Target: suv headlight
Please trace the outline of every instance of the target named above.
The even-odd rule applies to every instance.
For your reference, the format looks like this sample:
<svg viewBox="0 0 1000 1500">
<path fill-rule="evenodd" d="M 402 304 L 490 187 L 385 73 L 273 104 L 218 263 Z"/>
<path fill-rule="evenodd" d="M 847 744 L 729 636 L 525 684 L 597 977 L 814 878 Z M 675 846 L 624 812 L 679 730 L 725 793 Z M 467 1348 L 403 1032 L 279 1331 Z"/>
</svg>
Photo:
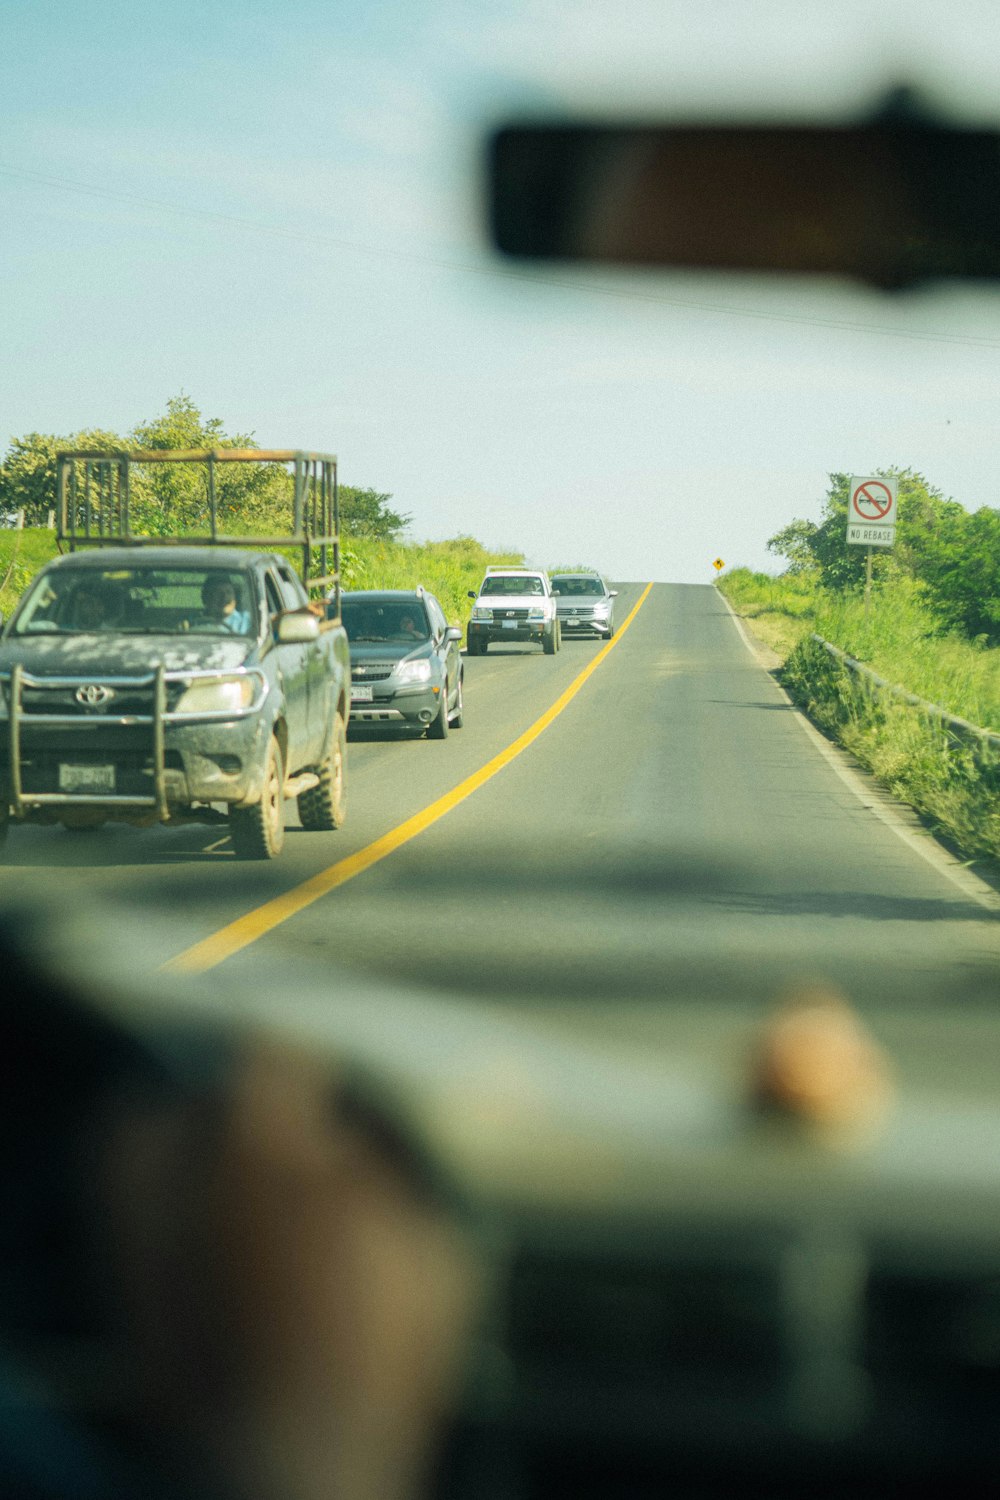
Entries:
<svg viewBox="0 0 1000 1500">
<path fill-rule="evenodd" d="M 607 614 L 610 609 L 612 601 L 609 599 L 604 599 L 599 601 L 593 606 L 593 614 Z"/>
<path fill-rule="evenodd" d="M 421 682 L 430 681 L 431 675 L 431 664 L 428 658 L 400 662 L 394 674 L 398 682 Z"/>
<path fill-rule="evenodd" d="M 486 623 L 492 623 L 493 619 L 493 609 L 485 606 L 475 605 L 473 608 L 471 618 L 476 621 Z"/>
<path fill-rule="evenodd" d="M 238 676 L 198 679 L 191 682 L 182 694 L 173 710 L 174 714 L 191 715 L 236 713 L 248 708 L 253 704 L 258 683 L 256 678 L 246 673 Z"/>
</svg>

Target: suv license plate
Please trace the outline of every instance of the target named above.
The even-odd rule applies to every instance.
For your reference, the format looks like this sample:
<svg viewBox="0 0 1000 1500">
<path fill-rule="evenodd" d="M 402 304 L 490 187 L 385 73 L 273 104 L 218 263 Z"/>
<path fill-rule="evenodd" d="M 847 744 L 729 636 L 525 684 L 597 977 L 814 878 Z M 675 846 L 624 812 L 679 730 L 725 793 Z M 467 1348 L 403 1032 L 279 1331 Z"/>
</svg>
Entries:
<svg viewBox="0 0 1000 1500">
<path fill-rule="evenodd" d="M 59 764 L 59 788 L 61 792 L 72 794 L 86 792 L 115 793 L 115 765 L 83 765 Z"/>
<path fill-rule="evenodd" d="M 371 686 L 367 685 L 352 685 L 351 692 L 351 703 L 371 702 L 373 698 L 373 690 Z"/>
</svg>

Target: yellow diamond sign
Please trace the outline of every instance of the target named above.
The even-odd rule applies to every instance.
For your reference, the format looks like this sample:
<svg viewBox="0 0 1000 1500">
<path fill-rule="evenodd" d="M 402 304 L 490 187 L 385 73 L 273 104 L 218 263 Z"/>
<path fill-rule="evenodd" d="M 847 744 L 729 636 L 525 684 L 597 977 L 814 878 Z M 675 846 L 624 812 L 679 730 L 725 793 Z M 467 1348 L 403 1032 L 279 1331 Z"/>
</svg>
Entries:
<svg viewBox="0 0 1000 1500">
<path fill-rule="evenodd" d="M 716 558 L 713 563 L 713 567 L 718 571 L 722 570 L 725 566 L 724 560 L 720 558 Z"/>
</svg>

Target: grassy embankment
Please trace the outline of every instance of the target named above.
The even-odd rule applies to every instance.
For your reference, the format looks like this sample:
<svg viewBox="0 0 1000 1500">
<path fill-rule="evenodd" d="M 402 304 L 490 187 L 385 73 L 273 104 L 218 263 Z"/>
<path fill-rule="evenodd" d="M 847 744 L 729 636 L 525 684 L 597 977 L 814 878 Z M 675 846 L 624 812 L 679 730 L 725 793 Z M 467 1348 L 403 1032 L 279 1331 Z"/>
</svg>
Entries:
<svg viewBox="0 0 1000 1500">
<path fill-rule="evenodd" d="M 822 590 L 801 574 L 776 578 L 739 569 L 721 578 L 718 585 L 753 632 L 781 656 L 780 678 L 790 694 L 825 732 L 842 744 L 895 795 L 921 812 L 935 829 L 950 838 L 969 857 L 1000 858 L 1000 755 L 972 737 L 953 732 L 938 718 L 884 693 L 873 693 L 865 680 L 841 665 L 810 638 L 813 631 L 877 673 L 881 677 L 975 725 L 1000 733 L 1000 650 L 987 648 L 943 627 L 914 582 L 902 578 L 874 591 L 869 621 L 865 622 L 862 596 Z"/>
<path fill-rule="evenodd" d="M 347 537 L 342 543 L 342 580 L 344 588 L 412 588 L 421 583 L 439 598 L 448 620 L 464 628 L 471 608 L 467 590 L 477 589 L 487 564 L 522 562 L 519 553 L 493 553 L 468 536 L 442 542 L 402 543 Z M 0 608 L 7 619 L 20 596 L 38 569 L 56 555 L 55 532 L 43 529 L 0 531 Z"/>
</svg>

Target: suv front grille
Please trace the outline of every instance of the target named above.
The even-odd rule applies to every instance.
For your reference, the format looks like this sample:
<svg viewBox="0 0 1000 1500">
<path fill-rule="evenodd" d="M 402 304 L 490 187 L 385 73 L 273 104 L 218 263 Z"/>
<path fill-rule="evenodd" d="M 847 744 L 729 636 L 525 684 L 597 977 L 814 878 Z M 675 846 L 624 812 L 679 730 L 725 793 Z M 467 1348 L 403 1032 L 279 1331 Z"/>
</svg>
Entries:
<svg viewBox="0 0 1000 1500">
<path fill-rule="evenodd" d="M 372 662 L 352 667 L 352 681 L 367 682 L 383 680 L 391 676 L 396 664 L 395 662 L 384 663 L 376 662 Z"/>
</svg>

